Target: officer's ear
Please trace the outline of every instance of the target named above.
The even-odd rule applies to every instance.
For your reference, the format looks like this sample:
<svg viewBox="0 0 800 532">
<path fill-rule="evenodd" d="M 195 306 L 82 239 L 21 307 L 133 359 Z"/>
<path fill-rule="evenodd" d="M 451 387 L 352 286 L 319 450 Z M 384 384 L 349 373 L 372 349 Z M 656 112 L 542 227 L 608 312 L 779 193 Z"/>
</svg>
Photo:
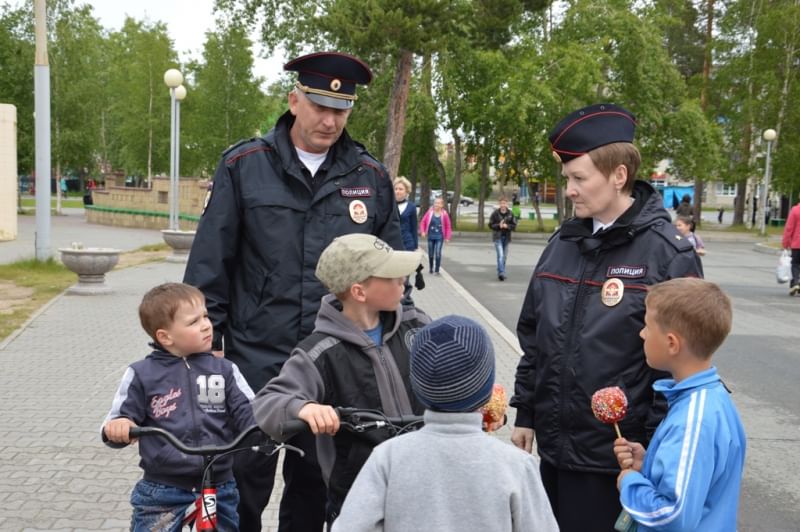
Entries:
<svg viewBox="0 0 800 532">
<path fill-rule="evenodd" d="M 299 104 L 299 97 L 297 93 L 297 89 L 292 89 L 288 95 L 288 101 L 289 109 L 292 115 L 295 116 L 297 115 L 297 108 Z"/>
</svg>

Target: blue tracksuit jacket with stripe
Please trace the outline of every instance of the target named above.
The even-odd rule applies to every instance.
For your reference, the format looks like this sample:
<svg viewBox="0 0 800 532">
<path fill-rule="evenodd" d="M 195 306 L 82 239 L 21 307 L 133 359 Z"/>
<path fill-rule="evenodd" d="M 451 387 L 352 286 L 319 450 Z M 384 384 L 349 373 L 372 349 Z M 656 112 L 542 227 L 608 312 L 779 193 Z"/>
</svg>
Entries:
<svg viewBox="0 0 800 532">
<path fill-rule="evenodd" d="M 620 496 L 622 505 L 639 525 L 638 530 L 677 531 L 736 531 L 737 509 L 745 455 L 746 439 L 739 415 L 717 373 L 716 368 L 712 367 L 677 383 L 672 379 L 657 380 L 653 385 L 654 390 L 665 395 L 669 404 L 668 414 L 658 427 L 646 453 L 641 472 L 630 473 L 622 479 Z"/>
</svg>

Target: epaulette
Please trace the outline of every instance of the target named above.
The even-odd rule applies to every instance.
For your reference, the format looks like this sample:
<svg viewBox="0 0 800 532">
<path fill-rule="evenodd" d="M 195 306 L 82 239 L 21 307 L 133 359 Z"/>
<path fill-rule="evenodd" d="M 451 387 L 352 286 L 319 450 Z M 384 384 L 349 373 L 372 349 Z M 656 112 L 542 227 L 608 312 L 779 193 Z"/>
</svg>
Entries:
<svg viewBox="0 0 800 532">
<path fill-rule="evenodd" d="M 232 164 L 237 160 L 245 156 L 255 152 L 272 151 L 272 148 L 266 143 L 262 137 L 253 137 L 253 138 L 242 140 L 228 148 L 223 154 L 223 158 L 228 165 Z M 245 146 L 252 143 L 252 146 L 247 147 Z"/>
<path fill-rule="evenodd" d="M 682 252 L 693 249 L 693 244 L 685 237 L 679 234 L 676 228 L 671 224 L 664 221 L 656 223 L 650 226 L 650 229 L 660 236 L 674 247 L 677 251 Z"/>
<path fill-rule="evenodd" d="M 241 146 L 245 144 L 253 141 L 258 139 L 260 137 L 252 137 L 248 139 L 243 139 L 233 144 L 223 151 L 223 157 L 226 158 L 232 152 Z"/>
</svg>

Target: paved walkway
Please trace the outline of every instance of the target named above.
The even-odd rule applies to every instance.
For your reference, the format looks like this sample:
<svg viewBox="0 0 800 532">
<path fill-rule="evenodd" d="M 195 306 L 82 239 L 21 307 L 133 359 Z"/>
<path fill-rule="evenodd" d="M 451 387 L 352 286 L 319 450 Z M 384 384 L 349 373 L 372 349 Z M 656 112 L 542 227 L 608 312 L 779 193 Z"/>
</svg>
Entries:
<svg viewBox="0 0 800 532">
<path fill-rule="evenodd" d="M 182 279 L 183 264 L 157 262 L 111 272 L 107 280 L 115 291 L 111 295 L 93 297 L 62 295 L 54 299 L 14 335 L 0 345 L 0 352 L 5 368 L 0 390 L 4 411 L 0 419 L 0 508 L 0 530 L 127 530 L 130 515 L 129 492 L 140 474 L 136 449 L 113 450 L 101 444 L 98 431 L 126 365 L 147 354 L 147 337 L 138 324 L 137 307 L 145 291 L 156 284 Z M 414 293 L 417 304 L 435 318 L 456 311 L 483 323 L 490 332 L 496 348 L 498 380 L 510 390 L 518 356 L 512 335 L 445 273 L 438 277 L 426 276 L 427 289 Z M 265 531 L 277 530 L 277 500 L 281 490 L 277 485 L 270 506 L 264 516 Z M 503 428 L 498 437 L 509 438 L 511 429 Z"/>
</svg>

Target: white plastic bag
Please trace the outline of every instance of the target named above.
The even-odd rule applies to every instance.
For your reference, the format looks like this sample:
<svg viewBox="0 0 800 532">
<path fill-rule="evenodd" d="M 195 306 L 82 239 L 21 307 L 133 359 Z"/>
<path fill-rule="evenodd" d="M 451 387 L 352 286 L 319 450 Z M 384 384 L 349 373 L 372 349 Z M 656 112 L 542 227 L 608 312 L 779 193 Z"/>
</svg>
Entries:
<svg viewBox="0 0 800 532">
<path fill-rule="evenodd" d="M 781 284 L 789 282 L 791 277 L 791 256 L 789 252 L 784 249 L 781 254 L 776 271 L 776 279 L 779 284 Z"/>
</svg>

